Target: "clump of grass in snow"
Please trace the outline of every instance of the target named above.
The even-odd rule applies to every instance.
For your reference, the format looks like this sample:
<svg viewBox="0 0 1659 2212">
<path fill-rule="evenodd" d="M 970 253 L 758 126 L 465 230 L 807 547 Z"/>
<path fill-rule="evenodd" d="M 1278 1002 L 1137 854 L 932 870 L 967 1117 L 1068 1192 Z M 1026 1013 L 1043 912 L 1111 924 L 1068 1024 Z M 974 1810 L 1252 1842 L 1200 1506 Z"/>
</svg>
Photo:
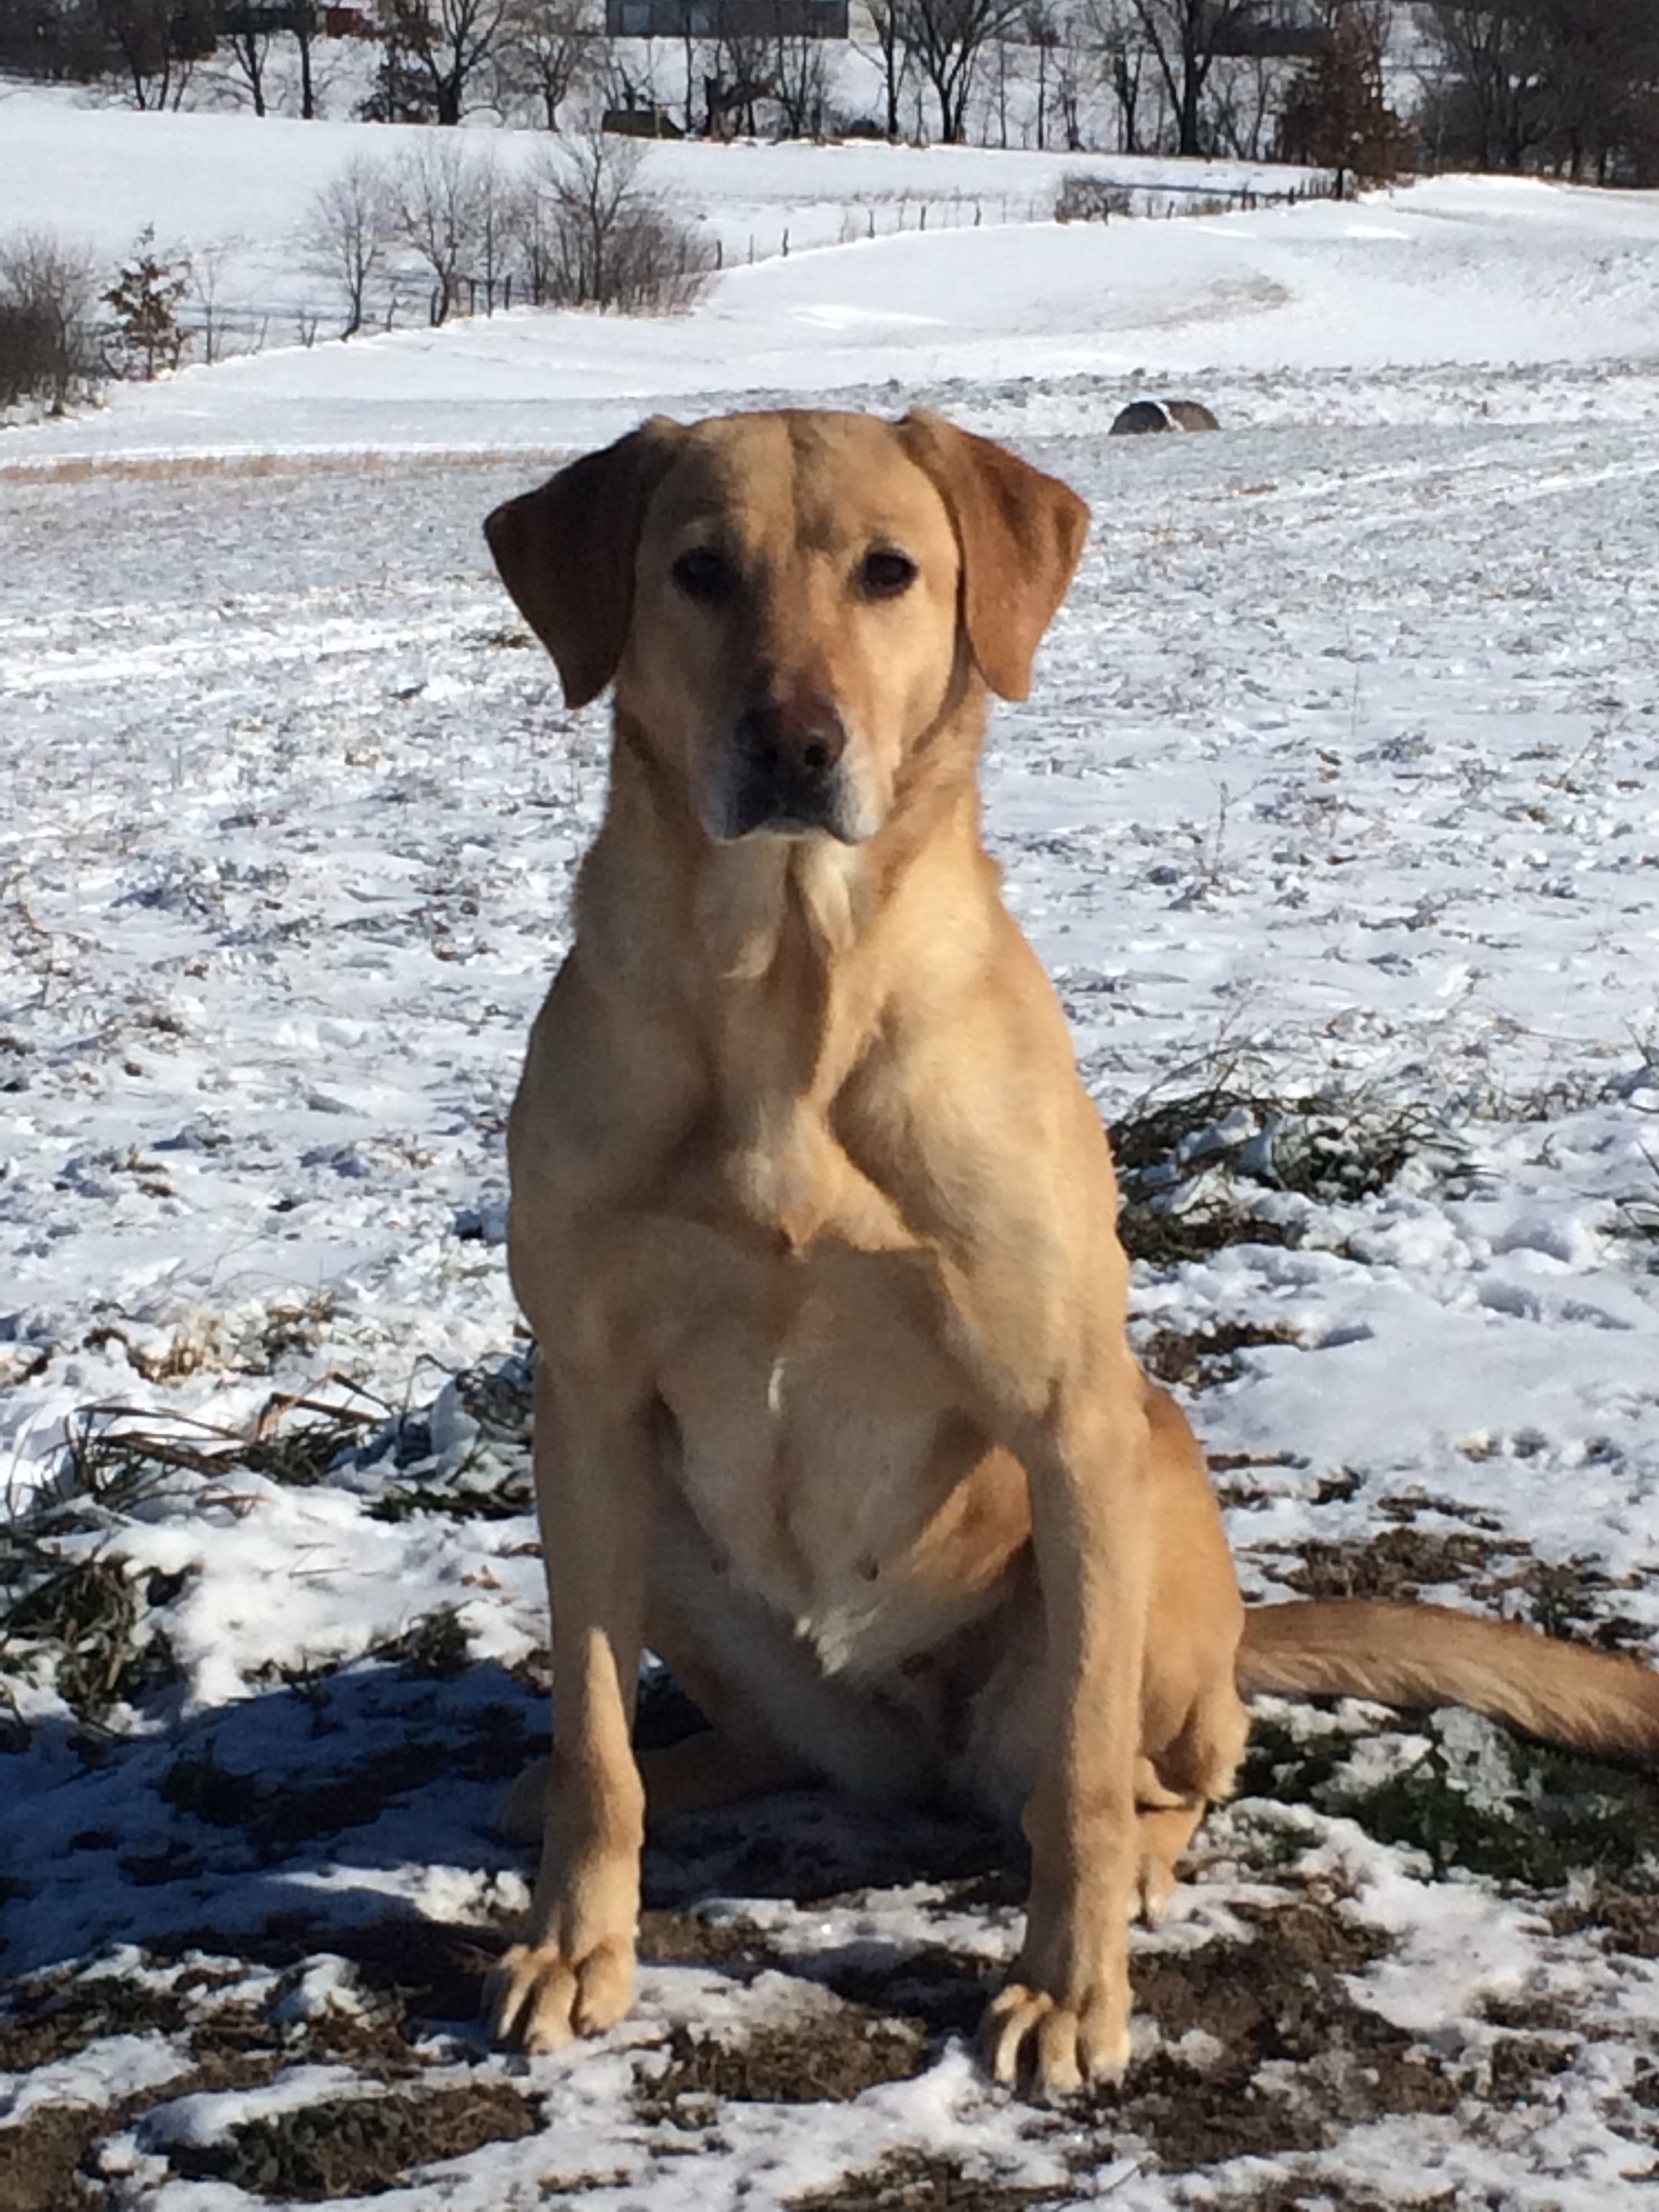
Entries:
<svg viewBox="0 0 1659 2212">
<path fill-rule="evenodd" d="M 1262 1208 L 1268 1194 L 1285 1194 L 1329 1205 L 1373 1195 L 1392 1184 L 1412 1159 L 1426 1156 L 1453 1165 L 1458 1155 L 1448 1125 L 1422 1105 L 1315 1096 L 1280 1098 L 1247 1088 L 1229 1068 L 1196 1091 L 1171 1096 L 1148 1095 L 1111 1123 L 1109 1130 L 1121 1188 L 1120 1234 L 1131 1256 L 1159 1265 L 1171 1265 L 1237 1243 L 1284 1243 L 1296 1239 L 1296 1224 Z"/>
<path fill-rule="evenodd" d="M 1390 1747 L 1375 1735 L 1356 1738 L 1349 1726 L 1303 1714 L 1290 1724 L 1271 1714 L 1256 1716 L 1240 1790 L 1244 1799 L 1260 1797 L 1352 1818 L 1376 1840 L 1423 1853 L 1439 1878 L 1455 1869 L 1529 1890 L 1550 1890 L 1587 1881 L 1613 1882 L 1627 1892 L 1659 1892 L 1659 1860 L 1654 1853 L 1656 1800 L 1652 1784 L 1620 1769 L 1512 1735 L 1490 1722 L 1462 1711 L 1448 1710 L 1425 1717 L 1422 1735 Z"/>
<path fill-rule="evenodd" d="M 389 1464 L 395 1474 L 366 1508 L 371 1517 L 396 1523 L 417 1512 L 436 1512 L 460 1518 L 502 1519 L 531 1513 L 534 1504 L 529 1456 L 532 1380 L 531 1359 L 526 1352 L 494 1364 L 476 1366 L 453 1376 L 428 1407 L 402 1413 L 362 1445 L 354 1456 L 359 1471 Z"/>
<path fill-rule="evenodd" d="M 222 2179 L 262 2197 L 319 2203 L 390 2191 L 412 2167 L 463 2156 L 494 2142 L 517 2140 L 536 2130 L 538 2104 L 503 2081 L 482 2082 L 422 2090 L 418 2096 L 366 2094 L 337 2098 L 267 2118 L 258 2118 L 232 2129 L 228 2142 L 200 2146 L 169 2145 L 173 2171 L 191 2179 Z"/>
<path fill-rule="evenodd" d="M 178 1595 L 185 1574 L 163 1574 L 135 1567 L 124 1548 L 124 1531 L 171 1498 L 193 1510 L 209 1502 L 234 1503 L 234 1480 L 250 1474 L 302 1486 L 319 1482 L 367 1426 L 384 1420 L 384 1409 L 354 1395 L 344 1401 L 304 1395 L 274 1398 L 249 1433 L 153 1408 L 100 1407 L 86 1410 L 69 1425 L 62 1458 L 52 1479 L 0 1528 L 0 1680 L 48 1682 L 84 1723 L 100 1724 L 117 1706 L 147 1694 L 173 1677 L 173 1659 L 158 1613 Z"/>
</svg>

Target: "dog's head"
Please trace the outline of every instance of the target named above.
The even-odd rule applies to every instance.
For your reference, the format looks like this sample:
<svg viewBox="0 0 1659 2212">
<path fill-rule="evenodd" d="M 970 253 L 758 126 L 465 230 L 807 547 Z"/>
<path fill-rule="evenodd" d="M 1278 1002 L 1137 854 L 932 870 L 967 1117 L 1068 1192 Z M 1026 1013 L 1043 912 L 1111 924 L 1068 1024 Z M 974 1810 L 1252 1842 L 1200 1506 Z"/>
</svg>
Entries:
<svg viewBox="0 0 1659 2212">
<path fill-rule="evenodd" d="M 1082 547 L 1089 510 L 1070 489 L 995 445 L 919 411 L 894 424 L 856 415 L 792 410 L 717 418 L 688 428 L 659 417 L 495 511 L 484 526 L 502 580 L 556 663 L 568 704 L 586 704 L 616 678 L 619 710 L 685 787 L 704 831 L 718 842 L 764 834 L 864 842 L 886 820 L 907 759 L 978 677 L 1004 697 L 1026 696 L 1036 647 L 1064 595 Z"/>
</svg>

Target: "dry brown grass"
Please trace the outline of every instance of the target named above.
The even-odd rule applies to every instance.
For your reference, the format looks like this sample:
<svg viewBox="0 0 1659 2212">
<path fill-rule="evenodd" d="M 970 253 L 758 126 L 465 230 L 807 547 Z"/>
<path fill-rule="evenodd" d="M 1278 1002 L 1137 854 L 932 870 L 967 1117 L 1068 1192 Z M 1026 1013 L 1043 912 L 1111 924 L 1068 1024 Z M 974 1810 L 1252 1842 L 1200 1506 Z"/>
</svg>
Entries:
<svg viewBox="0 0 1659 2212">
<path fill-rule="evenodd" d="M 240 479 L 325 474 L 345 474 L 437 468 L 554 467 L 570 457 L 563 449 L 495 449 L 491 448 L 216 454 L 131 456 L 78 455 L 0 462 L 0 483 L 76 484 L 92 480 L 166 482 L 210 478 Z"/>
</svg>

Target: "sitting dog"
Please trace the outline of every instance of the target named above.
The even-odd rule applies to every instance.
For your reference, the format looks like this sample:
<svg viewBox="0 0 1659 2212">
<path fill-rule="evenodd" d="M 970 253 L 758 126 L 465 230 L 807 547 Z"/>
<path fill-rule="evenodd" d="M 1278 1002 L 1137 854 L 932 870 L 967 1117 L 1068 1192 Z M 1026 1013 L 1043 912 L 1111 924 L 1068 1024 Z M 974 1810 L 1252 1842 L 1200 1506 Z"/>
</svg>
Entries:
<svg viewBox="0 0 1659 2212">
<path fill-rule="evenodd" d="M 1023 1949 L 985 2024 L 995 2078 L 1060 2094 L 1120 2069 L 1129 2053 L 1128 1921 L 1163 1903 L 1206 1805 L 1227 1795 L 1248 1733 L 1241 1687 L 1467 1704 L 1559 1739 L 1652 1755 L 1659 1747 L 1659 1681 L 1639 1667 L 1432 1607 L 1320 1604 L 1243 1610 L 1203 1458 L 1178 1407 L 1143 1378 L 1125 1339 L 1127 1284 L 1111 1158 L 1052 988 L 1007 910 L 980 838 L 976 770 L 990 693 L 1019 700 L 1084 545 L 1089 512 L 1060 481 L 939 419 L 786 411 L 643 427 L 491 514 L 487 536 L 505 584 L 552 656 L 573 708 L 616 685 L 610 804 L 579 879 L 574 942 L 536 1024 L 510 1124 L 510 1268 L 539 1347 L 533 1453 L 553 1623 L 557 1715 L 553 1765 L 521 1790 L 545 1833 L 532 1913 L 495 1986 L 497 2029 L 534 2052 L 605 2030 L 629 2007 L 646 1815 L 821 1778 L 872 1797 L 956 1796 L 1024 1820 L 1032 1870 Z M 638 1665 L 648 1644 L 697 1700 L 713 1729 L 640 1765 L 629 1742 Z"/>
</svg>

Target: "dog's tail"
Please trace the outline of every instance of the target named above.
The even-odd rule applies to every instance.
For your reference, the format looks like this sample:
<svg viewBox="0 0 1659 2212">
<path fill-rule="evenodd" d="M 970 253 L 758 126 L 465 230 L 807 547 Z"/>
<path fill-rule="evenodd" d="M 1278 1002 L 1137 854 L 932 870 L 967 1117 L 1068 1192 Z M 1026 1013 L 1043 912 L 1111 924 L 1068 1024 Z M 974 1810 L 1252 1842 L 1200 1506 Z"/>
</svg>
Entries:
<svg viewBox="0 0 1659 2212">
<path fill-rule="evenodd" d="M 1659 1764 L 1659 1674 L 1634 1662 L 1551 1639 L 1516 1624 L 1485 1620 L 1439 1606 L 1354 1601 L 1285 1603 L 1249 1609 L 1238 1662 L 1238 1686 L 1244 1692 L 1354 1696 L 1419 1709 L 1453 1704 L 1510 1723 L 1546 1741 Z"/>
</svg>

